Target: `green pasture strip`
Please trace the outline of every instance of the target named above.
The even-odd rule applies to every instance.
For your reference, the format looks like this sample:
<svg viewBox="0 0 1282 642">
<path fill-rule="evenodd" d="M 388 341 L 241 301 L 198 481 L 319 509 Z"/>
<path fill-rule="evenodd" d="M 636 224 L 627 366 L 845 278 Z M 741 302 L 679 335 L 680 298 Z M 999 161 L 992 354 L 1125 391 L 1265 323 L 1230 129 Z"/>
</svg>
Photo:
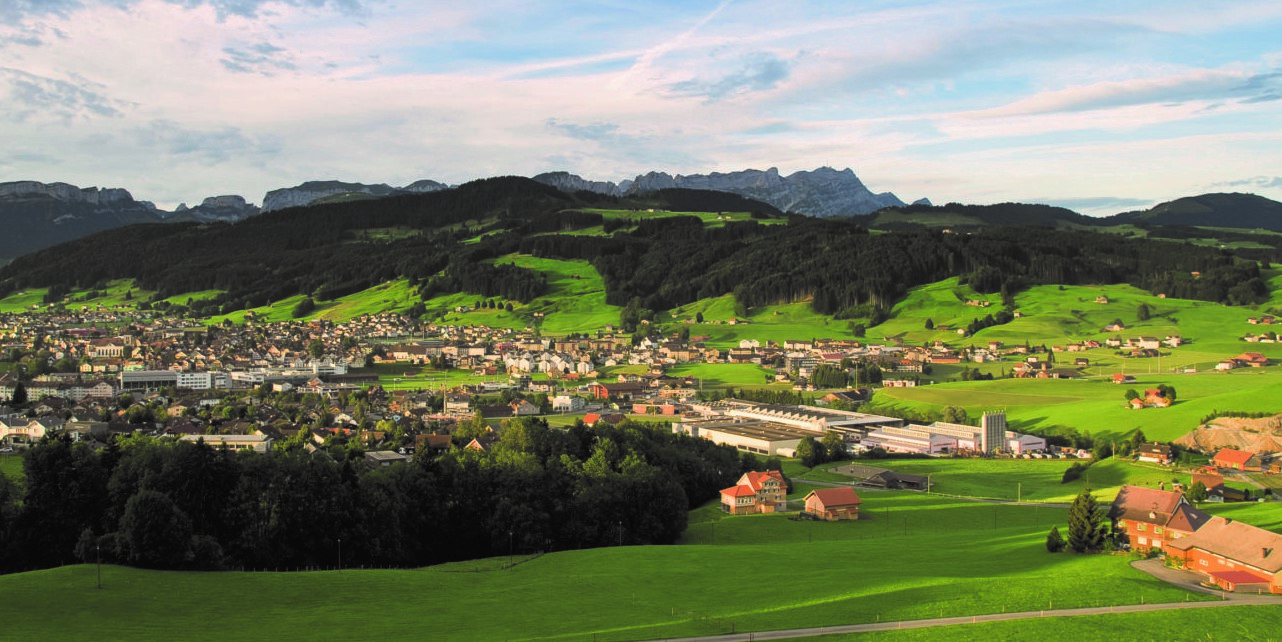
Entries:
<svg viewBox="0 0 1282 642">
<path fill-rule="evenodd" d="M 874 405 L 913 409 L 937 409 L 953 405 L 965 408 L 971 416 L 977 416 L 985 410 L 1006 410 L 1013 430 L 1053 429 L 1057 427 L 1073 427 L 1084 433 L 1108 432 L 1123 433 L 1140 428 L 1148 438 L 1166 441 L 1173 440 L 1195 429 L 1202 418 L 1219 411 L 1282 412 L 1282 399 L 1274 393 L 1282 383 L 1282 367 L 1190 374 L 1139 374 L 1134 384 L 1116 385 L 1105 379 L 1060 380 L 1009 379 L 996 381 L 947 383 L 914 388 L 880 389 L 875 393 Z M 1164 383 L 1177 389 L 1177 401 L 1172 407 L 1131 410 L 1125 405 L 1124 394 L 1128 387 L 1140 392 Z"/>
<path fill-rule="evenodd" d="M 1064 617 L 1049 613 L 1043 618 L 878 632 L 823 636 L 805 639 L 820 642 L 853 642 L 867 640 L 894 642 L 969 640 L 1100 640 L 1121 638 L 1150 640 L 1277 640 L 1271 633 L 1282 616 L 1282 602 L 1277 605 L 1224 607 Z"/>
<path fill-rule="evenodd" d="M 102 590 L 96 589 L 95 566 L 83 565 L 0 577 L 0 590 L 8 599 L 3 635 L 14 640 L 57 639 L 308 640 L 317 638 L 476 640 L 480 639 L 631 640 L 893 620 L 1035 610 L 1052 603 L 1059 608 L 1204 599 L 1131 569 L 1125 556 L 1047 554 L 1043 544 L 1050 525 L 1066 523 L 1065 509 L 985 504 L 896 492 L 862 492 L 864 520 L 833 522 L 790 521 L 791 514 L 729 517 L 708 506 L 694 511 L 686 545 L 611 548 L 551 553 L 505 569 L 501 559 L 451 564 L 420 570 L 355 570 L 289 573 L 179 573 L 105 567 Z M 368 617 L 366 607 L 371 596 L 397 596 L 404 617 Z"/>
</svg>

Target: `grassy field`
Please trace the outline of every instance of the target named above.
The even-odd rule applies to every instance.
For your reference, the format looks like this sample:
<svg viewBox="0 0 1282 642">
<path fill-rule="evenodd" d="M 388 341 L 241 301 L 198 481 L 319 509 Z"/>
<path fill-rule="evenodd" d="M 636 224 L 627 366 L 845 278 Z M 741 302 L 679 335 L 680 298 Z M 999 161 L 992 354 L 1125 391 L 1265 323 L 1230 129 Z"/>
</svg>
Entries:
<svg viewBox="0 0 1282 642">
<path fill-rule="evenodd" d="M 95 567 L 88 565 L 0 577 L 0 592 L 8 596 L 4 630 L 9 640 L 46 639 L 55 620 L 59 639 L 305 640 L 317 637 L 364 639 L 483 639 L 626 640 L 877 621 L 1086 606 L 1202 599 L 1129 568 L 1127 557 L 1050 555 L 1044 549 L 1045 533 L 1052 523 L 1064 524 L 1065 510 L 1045 507 L 996 506 L 904 493 L 866 493 L 863 521 L 824 523 L 790 521 L 787 515 L 727 517 L 712 505 L 693 511 L 684 546 L 615 548 L 553 553 L 503 570 L 495 561 L 458 563 L 419 570 L 280 573 L 165 573 L 114 567 L 103 569 L 103 590 L 96 590 Z M 369 599 L 397 601 L 398 617 L 369 617 Z M 185 608 L 166 596 L 180 596 Z"/>
<path fill-rule="evenodd" d="M 19 480 L 24 479 L 22 457 L 17 454 L 10 453 L 5 455 L 0 455 L 0 473 L 14 479 Z"/>
<path fill-rule="evenodd" d="M 1246 369 L 1223 373 L 1202 373 L 1191 375 L 1137 375 L 1137 383 L 1119 386 L 1103 379 L 1079 380 L 1045 380 L 1017 379 L 939 384 L 914 388 L 882 389 L 874 397 L 874 404 L 905 409 L 936 409 L 952 405 L 963 407 L 974 417 L 984 410 L 1005 409 L 1013 430 L 1052 429 L 1058 426 L 1075 428 L 1086 433 L 1104 432 L 1127 433 L 1139 427 L 1149 439 L 1172 440 L 1196 428 L 1203 417 L 1218 410 L 1282 412 L 1282 400 L 1272 393 L 1282 382 L 1282 368 L 1270 367 L 1261 369 Z M 1141 389 L 1155 387 L 1163 382 L 1177 389 L 1177 402 L 1169 408 L 1134 410 L 1125 407 L 1123 395 L 1127 388 Z"/>
<path fill-rule="evenodd" d="M 835 635 L 809 639 L 824 642 L 855 642 L 860 640 L 875 639 L 890 642 L 908 642 L 924 640 L 1056 640 L 1070 637 L 1077 640 L 1095 640 L 1116 639 L 1121 635 L 1132 635 L 1139 639 L 1164 640 L 1278 640 L 1271 632 L 1282 615 L 1282 605 L 1268 605 L 1118 614 L 1066 618 L 1056 617 L 911 630 L 891 631 L 868 634 Z"/>
<path fill-rule="evenodd" d="M 1090 487 L 1097 498 L 1107 502 L 1111 501 L 1121 486 L 1126 484 L 1156 487 L 1159 481 L 1169 486 L 1176 476 L 1187 484 L 1190 475 L 1151 465 L 1136 463 L 1123 459 L 1110 458 L 1091 465 L 1080 480 L 1061 484 L 1064 471 L 1079 460 L 969 459 L 934 459 L 865 460 L 857 463 L 887 468 L 899 472 L 930 477 L 932 493 L 964 497 L 1046 503 L 1068 503 L 1086 487 Z M 823 481 L 850 481 L 850 477 L 831 472 L 821 477 L 818 470 L 803 477 Z M 844 463 L 822 465 L 823 471 L 831 471 Z"/>
</svg>

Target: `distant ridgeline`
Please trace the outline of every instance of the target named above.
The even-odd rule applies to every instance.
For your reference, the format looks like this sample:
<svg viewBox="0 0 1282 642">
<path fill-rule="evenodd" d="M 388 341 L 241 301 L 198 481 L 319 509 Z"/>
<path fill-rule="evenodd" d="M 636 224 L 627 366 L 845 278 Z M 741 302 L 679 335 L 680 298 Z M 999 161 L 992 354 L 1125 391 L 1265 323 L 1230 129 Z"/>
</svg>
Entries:
<svg viewBox="0 0 1282 642">
<path fill-rule="evenodd" d="M 912 287 L 958 276 L 982 293 L 1014 292 L 1035 284 L 1130 284 L 1157 294 L 1235 304 L 1259 302 L 1267 293 L 1257 260 L 1277 261 L 1277 249 L 1227 250 L 1091 232 L 1049 228 L 1070 211 L 1046 206 L 958 206 L 968 219 L 985 223 L 967 234 L 910 226 L 884 234 L 870 234 L 866 225 L 893 212 L 850 218 L 782 217 L 778 209 L 728 193 L 678 189 L 619 196 L 583 191 L 570 193 L 523 177 L 476 180 L 453 189 L 283 209 L 234 223 L 146 225 L 111 230 L 21 257 L 0 270 L 0 295 L 31 287 L 51 287 L 55 294 L 128 277 L 163 296 L 203 290 L 224 290 L 216 299 L 199 303 L 200 314 L 226 313 L 306 293 L 324 301 L 405 277 L 427 298 L 460 291 L 526 303 L 548 291 L 542 274 L 502 262 L 511 253 L 590 261 L 604 278 L 607 302 L 659 311 L 732 292 L 744 307 L 809 301 L 817 313 L 876 318 Z M 648 215 L 648 208 L 675 211 L 751 211 L 755 217 L 709 227 L 697 216 Z M 590 208 L 636 211 L 626 227 Z M 1026 227 L 1008 227 L 988 220 L 1046 225 L 1031 235 Z M 399 228 L 391 237 L 361 231 Z M 597 234 L 562 234 L 601 227 Z"/>
</svg>

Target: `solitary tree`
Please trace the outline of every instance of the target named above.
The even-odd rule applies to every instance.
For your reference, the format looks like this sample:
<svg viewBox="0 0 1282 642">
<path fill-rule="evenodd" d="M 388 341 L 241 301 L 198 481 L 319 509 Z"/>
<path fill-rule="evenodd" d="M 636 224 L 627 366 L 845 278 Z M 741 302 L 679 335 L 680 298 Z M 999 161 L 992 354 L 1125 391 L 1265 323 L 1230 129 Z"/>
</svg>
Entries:
<svg viewBox="0 0 1282 642">
<path fill-rule="evenodd" d="M 812 437 L 808 436 L 801 439 L 798 444 L 796 451 L 796 455 L 801 461 L 802 465 L 810 468 L 820 463 L 822 458 L 820 451 L 821 447 Z"/>
<path fill-rule="evenodd" d="M 325 344 L 319 339 L 313 339 L 308 346 L 308 354 L 314 359 L 318 359 L 325 354 Z"/>
<path fill-rule="evenodd" d="M 1066 544 L 1057 526 L 1052 526 L 1052 528 L 1049 532 L 1046 541 L 1046 547 L 1049 553 L 1057 553 L 1062 551 Z"/>
<path fill-rule="evenodd" d="M 846 458 L 847 452 L 844 439 L 841 434 L 835 431 L 827 431 L 823 437 L 821 443 L 824 448 L 827 460 L 832 461 Z"/>
<path fill-rule="evenodd" d="M 11 399 L 12 404 L 16 406 L 20 406 L 28 402 L 28 393 L 24 383 L 18 382 L 14 388 Z"/>
<path fill-rule="evenodd" d="M 1146 303 L 1140 303 L 1137 308 L 1137 319 L 1140 321 L 1145 321 L 1150 319 L 1151 315 L 1151 311 L 1149 307 Z"/>
<path fill-rule="evenodd" d="M 1198 481 L 1193 483 L 1189 490 L 1187 497 L 1191 502 L 1199 503 L 1207 500 L 1209 495 L 1208 489 L 1203 482 Z"/>
<path fill-rule="evenodd" d="M 927 318 L 923 327 L 927 330 L 934 330 L 935 326 L 933 319 Z"/>
<path fill-rule="evenodd" d="M 1096 552 L 1104 548 L 1105 528 L 1102 522 L 1102 510 L 1093 496 L 1089 488 L 1085 488 L 1075 499 L 1071 505 L 1068 520 L 1068 547 L 1075 552 L 1080 553 Z"/>
</svg>

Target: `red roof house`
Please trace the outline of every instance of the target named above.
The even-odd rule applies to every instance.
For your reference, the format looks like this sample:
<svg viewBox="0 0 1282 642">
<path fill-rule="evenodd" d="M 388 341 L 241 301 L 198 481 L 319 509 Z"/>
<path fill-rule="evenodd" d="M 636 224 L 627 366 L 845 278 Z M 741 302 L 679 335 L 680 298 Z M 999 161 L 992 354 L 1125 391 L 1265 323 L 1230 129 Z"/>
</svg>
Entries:
<svg viewBox="0 0 1282 642">
<path fill-rule="evenodd" d="M 1217 452 L 1212 459 L 1212 463 L 1215 467 L 1250 472 L 1258 472 L 1262 471 L 1262 465 L 1259 457 L 1253 453 L 1228 448 L 1224 448 Z"/>
<path fill-rule="evenodd" d="M 828 521 L 834 521 L 846 519 L 858 519 L 859 506 L 862 502 L 852 488 L 848 487 L 819 488 L 810 492 L 805 498 L 807 512 L 818 516 Z"/>
<path fill-rule="evenodd" d="M 786 510 L 786 483 L 780 471 L 751 471 L 741 476 L 736 486 L 721 490 L 722 510 L 733 515 L 761 513 L 771 513 Z"/>
<path fill-rule="evenodd" d="M 1113 531 L 1122 534 L 1132 550 L 1141 551 L 1155 550 L 1163 551 L 1170 542 L 1186 537 L 1197 531 L 1209 520 L 1210 516 L 1190 504 L 1180 492 L 1160 490 L 1138 486 L 1124 485 L 1111 505 L 1107 515 L 1113 521 Z"/>
<path fill-rule="evenodd" d="M 1210 581 L 1228 591 L 1255 590 L 1267 590 L 1272 593 L 1282 593 L 1282 535 L 1221 516 L 1211 518 L 1198 532 L 1169 544 L 1168 551 L 1173 558 L 1182 562 L 1187 570 L 1203 574 Z"/>
</svg>

